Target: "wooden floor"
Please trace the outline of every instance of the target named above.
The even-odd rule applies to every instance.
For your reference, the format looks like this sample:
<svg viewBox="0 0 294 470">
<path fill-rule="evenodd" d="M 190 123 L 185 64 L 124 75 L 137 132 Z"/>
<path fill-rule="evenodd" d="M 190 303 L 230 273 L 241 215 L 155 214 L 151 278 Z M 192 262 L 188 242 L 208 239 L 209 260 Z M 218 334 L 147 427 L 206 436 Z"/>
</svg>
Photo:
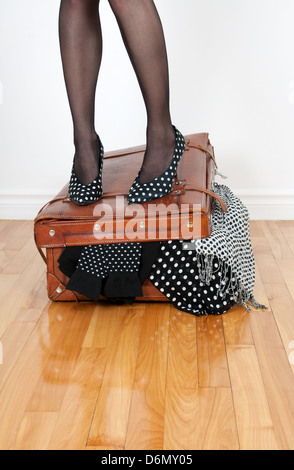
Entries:
<svg viewBox="0 0 294 470">
<path fill-rule="evenodd" d="M 224 315 L 197 318 L 179 311 L 168 304 L 138 304 L 131 306 L 115 306 L 105 303 L 53 303 L 48 300 L 46 290 L 45 265 L 34 245 L 32 221 L 4 221 L 0 222 L 0 363 L 0 449 L 123 449 L 170 450 L 217 449 L 294 450 L 294 221 L 251 221 L 251 233 L 257 268 L 255 294 L 258 301 L 269 306 L 269 310 L 253 310 L 249 313 L 243 308 L 234 308 Z"/>
</svg>

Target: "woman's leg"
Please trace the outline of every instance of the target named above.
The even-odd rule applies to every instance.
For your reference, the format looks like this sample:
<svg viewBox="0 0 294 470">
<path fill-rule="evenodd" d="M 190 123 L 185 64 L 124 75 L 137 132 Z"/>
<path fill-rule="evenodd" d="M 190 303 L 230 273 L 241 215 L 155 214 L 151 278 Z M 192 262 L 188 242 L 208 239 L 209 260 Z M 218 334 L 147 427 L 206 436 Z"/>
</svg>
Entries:
<svg viewBox="0 0 294 470">
<path fill-rule="evenodd" d="M 175 135 L 172 125 L 169 104 L 169 83 L 168 62 L 164 35 L 161 22 L 153 0 L 108 0 L 118 22 L 123 39 L 132 63 L 140 86 L 146 107 L 147 115 L 147 146 L 140 178 L 140 183 L 149 182 L 166 170 L 172 159 L 175 142 Z"/>
<path fill-rule="evenodd" d="M 98 174 L 99 164 L 97 157 L 97 139 L 94 122 L 94 112 L 96 87 L 102 54 L 102 38 L 99 14 L 99 0 L 61 0 L 59 16 L 59 31 L 61 54 L 65 80 L 68 97 L 73 120 L 75 152 L 75 172 L 82 183 L 88 184 L 94 180 Z"/>
</svg>

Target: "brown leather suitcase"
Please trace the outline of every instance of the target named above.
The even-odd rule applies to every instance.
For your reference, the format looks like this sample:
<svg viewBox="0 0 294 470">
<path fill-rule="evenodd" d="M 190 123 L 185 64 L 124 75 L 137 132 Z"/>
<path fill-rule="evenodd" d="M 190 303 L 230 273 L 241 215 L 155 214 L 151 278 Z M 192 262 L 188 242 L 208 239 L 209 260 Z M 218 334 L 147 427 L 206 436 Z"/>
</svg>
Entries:
<svg viewBox="0 0 294 470">
<path fill-rule="evenodd" d="M 90 206 L 78 206 L 68 198 L 68 182 L 55 197 L 41 208 L 34 221 L 34 234 L 36 245 L 47 266 L 47 290 L 49 299 L 56 301 L 88 300 L 86 297 L 66 289 L 68 278 L 59 270 L 57 260 L 66 246 L 83 246 L 104 243 L 119 243 L 131 241 L 149 242 L 154 240 L 207 238 L 211 232 L 211 211 L 213 197 L 218 200 L 223 210 L 227 211 L 223 200 L 211 190 L 217 168 L 213 149 L 207 133 L 200 133 L 186 136 L 186 149 L 179 165 L 172 192 L 161 199 L 140 205 L 127 205 L 126 196 L 141 165 L 145 150 L 145 146 L 134 147 L 105 153 L 103 171 L 103 198 Z M 146 280 L 143 285 L 143 297 L 135 300 L 169 301 L 150 281 Z"/>
</svg>

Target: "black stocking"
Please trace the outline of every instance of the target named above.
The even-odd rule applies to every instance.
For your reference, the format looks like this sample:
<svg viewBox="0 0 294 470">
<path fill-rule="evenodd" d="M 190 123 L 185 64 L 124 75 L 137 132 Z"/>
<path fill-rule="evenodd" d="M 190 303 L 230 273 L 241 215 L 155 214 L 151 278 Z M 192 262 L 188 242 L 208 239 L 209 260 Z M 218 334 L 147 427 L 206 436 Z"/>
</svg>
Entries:
<svg viewBox="0 0 294 470">
<path fill-rule="evenodd" d="M 147 146 L 140 178 L 141 183 L 150 181 L 166 170 L 172 159 L 175 141 L 175 136 L 172 126 L 169 105 L 169 82 L 168 63 L 164 35 L 160 19 L 153 0 L 108 0 L 118 22 L 123 39 L 138 80 L 146 106 L 147 116 Z"/>
<path fill-rule="evenodd" d="M 65 80 L 74 127 L 75 159 L 75 172 L 82 183 L 87 184 L 93 181 L 98 174 L 97 141 L 94 122 L 95 95 L 102 54 L 102 38 L 99 14 L 99 0 L 61 0 L 59 19 L 59 31 L 61 54 Z"/>
<path fill-rule="evenodd" d="M 150 181 L 161 174 L 169 166 L 173 153 L 175 137 L 171 122 L 169 106 L 169 86 L 168 65 L 164 35 L 160 19 L 153 0 L 108 0 L 118 22 L 123 39 L 138 79 L 146 107 L 147 115 L 147 146 L 140 178 L 141 183 Z M 98 166 L 96 136 L 94 121 L 95 94 L 102 54 L 102 38 L 99 11 L 99 0 L 61 0 L 59 19 L 60 46 L 65 80 L 74 127 L 75 159 L 75 169 L 78 177 L 82 183 L 87 184 L 94 180 L 98 173 Z"/>
</svg>

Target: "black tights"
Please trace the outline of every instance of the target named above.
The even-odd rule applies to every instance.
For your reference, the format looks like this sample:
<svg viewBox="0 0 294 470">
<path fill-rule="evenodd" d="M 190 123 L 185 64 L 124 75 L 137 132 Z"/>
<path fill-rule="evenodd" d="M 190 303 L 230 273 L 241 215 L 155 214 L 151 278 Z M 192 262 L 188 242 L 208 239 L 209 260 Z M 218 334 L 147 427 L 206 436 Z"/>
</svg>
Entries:
<svg viewBox="0 0 294 470">
<path fill-rule="evenodd" d="M 147 116 L 146 149 L 140 179 L 141 183 L 150 181 L 161 174 L 169 165 L 172 157 L 175 140 L 175 136 L 172 126 L 169 104 L 169 84 L 168 63 L 164 35 L 160 19 L 153 0 L 108 0 L 115 15 L 128 53 L 136 74 L 146 108 Z M 95 109 L 95 94 L 102 54 L 102 37 L 99 12 L 99 6 L 100 0 L 61 0 L 59 19 L 59 31 L 61 54 L 67 92 L 73 121 L 75 152 L 75 170 L 82 183 L 87 184 L 97 177 L 98 169 L 97 149 L 96 144 L 97 139 L 94 121 Z"/>
</svg>

